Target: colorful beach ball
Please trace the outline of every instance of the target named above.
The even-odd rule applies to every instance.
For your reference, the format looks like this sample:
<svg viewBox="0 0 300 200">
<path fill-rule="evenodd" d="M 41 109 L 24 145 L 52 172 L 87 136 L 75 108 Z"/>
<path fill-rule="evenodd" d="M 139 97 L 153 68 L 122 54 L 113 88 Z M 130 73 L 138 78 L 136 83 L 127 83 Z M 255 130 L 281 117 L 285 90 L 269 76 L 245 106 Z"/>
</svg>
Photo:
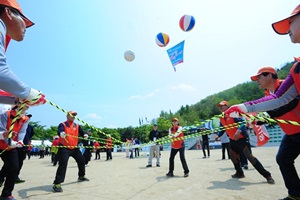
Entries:
<svg viewBox="0 0 300 200">
<path fill-rule="evenodd" d="M 163 32 L 159 33 L 158 33 L 156 37 L 156 42 L 158 46 L 163 47 L 167 46 L 167 44 L 168 44 L 170 40 L 169 36 L 165 33 L 161 33 Z"/>
<path fill-rule="evenodd" d="M 179 23 L 181 29 L 186 32 L 192 30 L 195 24 L 195 18 L 193 16 L 189 15 L 185 15 L 181 17 Z"/>
<path fill-rule="evenodd" d="M 127 50 L 126 52 L 125 50 L 124 56 L 125 60 L 129 62 L 133 61 L 135 58 L 135 53 L 133 51 L 129 50 Z"/>
</svg>

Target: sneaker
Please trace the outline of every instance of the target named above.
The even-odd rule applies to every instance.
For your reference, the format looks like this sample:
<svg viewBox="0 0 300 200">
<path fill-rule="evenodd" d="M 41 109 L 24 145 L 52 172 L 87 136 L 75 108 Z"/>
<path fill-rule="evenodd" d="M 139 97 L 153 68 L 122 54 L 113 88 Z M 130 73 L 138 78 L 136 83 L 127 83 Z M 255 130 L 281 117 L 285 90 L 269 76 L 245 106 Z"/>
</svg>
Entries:
<svg viewBox="0 0 300 200">
<path fill-rule="evenodd" d="M 152 165 L 148 165 L 145 167 L 152 167 Z"/>
<path fill-rule="evenodd" d="M 184 176 L 184 177 L 188 177 L 189 175 L 189 173 L 185 173 Z"/>
<path fill-rule="evenodd" d="M 174 176 L 173 172 L 169 172 L 165 175 L 168 177 L 174 177 Z"/>
<path fill-rule="evenodd" d="M 7 197 L 0 197 L 0 200 L 16 200 L 13 196 L 9 196 Z"/>
<path fill-rule="evenodd" d="M 245 178 L 244 174 L 242 173 L 236 173 L 230 176 L 233 178 L 237 178 L 237 179 L 241 178 Z"/>
<path fill-rule="evenodd" d="M 285 198 L 283 199 L 279 199 L 281 200 L 300 200 L 300 197 L 290 195 Z"/>
<path fill-rule="evenodd" d="M 19 178 L 16 178 L 15 182 L 16 184 L 20 183 L 24 183 L 26 181 L 24 180 L 23 180 L 18 177 Z"/>
<path fill-rule="evenodd" d="M 243 168 L 247 170 L 248 170 L 248 165 L 244 165 Z"/>
<path fill-rule="evenodd" d="M 78 182 L 89 181 L 89 179 L 87 179 L 87 178 L 83 176 L 84 177 L 79 177 L 78 180 Z"/>
<path fill-rule="evenodd" d="M 270 176 L 266 178 L 268 183 L 271 184 L 275 184 L 275 183 L 274 179 Z M 300 198 L 298 199 L 300 200 Z"/>
<path fill-rule="evenodd" d="M 205 159 L 207 157 L 205 156 L 201 158 Z"/>
<path fill-rule="evenodd" d="M 63 192 L 63 189 L 61 188 L 61 184 L 54 184 L 53 187 L 53 191 L 56 192 Z"/>
<path fill-rule="evenodd" d="M 160 167 L 160 165 L 158 164 L 156 164 L 156 167 Z"/>
</svg>

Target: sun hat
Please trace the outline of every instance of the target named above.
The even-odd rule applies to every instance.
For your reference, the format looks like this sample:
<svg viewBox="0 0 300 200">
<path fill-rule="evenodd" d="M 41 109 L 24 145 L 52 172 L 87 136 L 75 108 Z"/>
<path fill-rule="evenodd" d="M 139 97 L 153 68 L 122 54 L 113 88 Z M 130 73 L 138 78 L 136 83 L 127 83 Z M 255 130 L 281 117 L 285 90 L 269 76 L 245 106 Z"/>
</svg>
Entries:
<svg viewBox="0 0 300 200">
<path fill-rule="evenodd" d="M 219 107 L 224 105 L 229 106 L 228 102 L 226 101 L 222 101 L 218 104 L 216 105 Z"/>
<path fill-rule="evenodd" d="M 12 8 L 18 11 L 18 12 L 24 20 L 25 24 L 26 24 L 26 28 L 28 28 L 34 25 L 34 23 L 24 15 L 21 8 L 17 2 L 16 0 L 0 0 L 0 5 L 4 5 L 8 7 Z"/>
<path fill-rule="evenodd" d="M 257 77 L 263 73 L 266 73 L 277 74 L 276 71 L 273 67 L 264 67 L 260 69 L 256 75 L 252 76 L 251 75 L 251 80 L 254 81 L 255 81 L 259 78 Z"/>
<path fill-rule="evenodd" d="M 300 12 L 300 4 L 299 4 L 288 17 L 284 19 L 274 23 L 272 25 L 273 28 L 276 33 L 282 35 L 288 34 L 288 33 L 290 29 L 290 19 L 294 16 L 299 14 Z"/>
</svg>

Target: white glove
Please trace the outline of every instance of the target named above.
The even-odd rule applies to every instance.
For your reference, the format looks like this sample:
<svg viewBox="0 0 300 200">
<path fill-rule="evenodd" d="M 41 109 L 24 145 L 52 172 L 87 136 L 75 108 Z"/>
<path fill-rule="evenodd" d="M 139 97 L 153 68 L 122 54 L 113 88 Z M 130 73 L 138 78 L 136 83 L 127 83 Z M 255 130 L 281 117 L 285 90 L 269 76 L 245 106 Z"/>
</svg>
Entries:
<svg viewBox="0 0 300 200">
<path fill-rule="evenodd" d="M 60 136 L 61 138 L 65 138 L 66 137 L 66 133 L 62 131 L 61 133 L 60 131 Z"/>
<path fill-rule="evenodd" d="M 247 113 L 248 111 L 245 105 L 243 104 L 237 104 L 239 105 L 234 105 L 227 109 L 224 113 L 226 117 L 230 116 L 229 117 L 237 118 L 235 117 L 236 115 L 237 114 L 232 114 L 233 113 Z M 233 115 L 231 117 L 231 114 Z"/>
<path fill-rule="evenodd" d="M 12 140 L 11 143 L 12 144 L 8 147 L 13 148 L 20 148 L 24 146 L 23 142 L 24 141 L 20 140 L 17 142 Z"/>
<path fill-rule="evenodd" d="M 84 134 L 84 138 L 87 138 L 88 136 L 88 134 Z"/>
<path fill-rule="evenodd" d="M 43 93 L 39 91 L 32 88 L 31 89 L 31 90 L 28 96 L 25 100 L 26 101 L 32 101 L 34 99 L 36 100 L 33 102 L 27 102 L 25 103 L 29 106 L 36 106 L 41 105 L 46 103 L 46 99 L 44 94 L 41 94 Z"/>
<path fill-rule="evenodd" d="M 237 112 L 233 112 L 229 114 L 229 117 L 233 118 L 237 118 L 242 117 L 239 115 L 241 114 Z"/>
</svg>

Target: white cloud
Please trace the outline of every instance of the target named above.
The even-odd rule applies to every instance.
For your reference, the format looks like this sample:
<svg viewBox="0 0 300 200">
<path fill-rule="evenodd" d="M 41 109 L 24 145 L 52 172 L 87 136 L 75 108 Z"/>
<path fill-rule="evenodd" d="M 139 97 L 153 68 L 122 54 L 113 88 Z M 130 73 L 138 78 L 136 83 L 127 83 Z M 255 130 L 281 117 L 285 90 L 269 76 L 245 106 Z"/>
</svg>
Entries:
<svg viewBox="0 0 300 200">
<path fill-rule="evenodd" d="M 190 85 L 186 84 L 180 84 L 176 86 L 172 86 L 171 89 L 174 90 L 178 90 L 182 91 L 193 92 L 197 91 L 197 89 Z"/>
<path fill-rule="evenodd" d="M 147 94 L 143 95 L 134 95 L 129 97 L 130 100 L 135 99 L 145 99 L 155 96 L 159 91 L 160 93 L 160 89 L 155 89 L 155 90 Z"/>
<path fill-rule="evenodd" d="M 103 120 L 103 118 L 95 113 L 88 113 L 90 114 L 86 114 L 83 118 L 85 122 L 91 125 L 97 126 L 101 125 L 101 123 Z"/>
</svg>

